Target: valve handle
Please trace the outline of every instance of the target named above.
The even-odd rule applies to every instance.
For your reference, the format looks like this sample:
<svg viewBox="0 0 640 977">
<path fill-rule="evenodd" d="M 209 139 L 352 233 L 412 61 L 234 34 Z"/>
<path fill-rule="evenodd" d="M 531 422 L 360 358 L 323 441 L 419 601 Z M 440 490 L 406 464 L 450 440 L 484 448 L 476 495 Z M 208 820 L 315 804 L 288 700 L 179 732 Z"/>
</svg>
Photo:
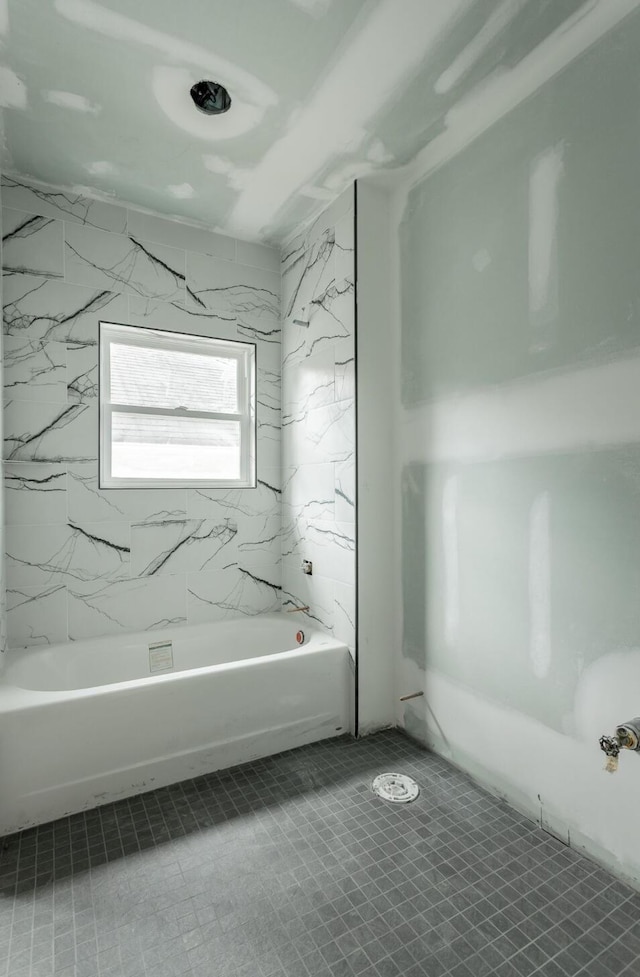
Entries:
<svg viewBox="0 0 640 977">
<path fill-rule="evenodd" d="M 617 736 L 610 736 L 602 735 L 599 741 L 600 749 L 609 757 L 615 758 L 619 756 L 620 752 L 620 743 Z"/>
</svg>

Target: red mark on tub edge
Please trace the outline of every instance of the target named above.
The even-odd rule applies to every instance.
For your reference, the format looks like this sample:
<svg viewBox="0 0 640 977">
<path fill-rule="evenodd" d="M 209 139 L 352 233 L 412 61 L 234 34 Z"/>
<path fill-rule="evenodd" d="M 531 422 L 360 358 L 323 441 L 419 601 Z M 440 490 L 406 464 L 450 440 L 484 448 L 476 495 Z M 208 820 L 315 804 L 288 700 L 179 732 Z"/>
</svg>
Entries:
<svg viewBox="0 0 640 977">
<path fill-rule="evenodd" d="M 301 629 L 296 634 L 296 641 L 299 645 L 303 644 L 305 639 L 304 633 Z"/>
</svg>

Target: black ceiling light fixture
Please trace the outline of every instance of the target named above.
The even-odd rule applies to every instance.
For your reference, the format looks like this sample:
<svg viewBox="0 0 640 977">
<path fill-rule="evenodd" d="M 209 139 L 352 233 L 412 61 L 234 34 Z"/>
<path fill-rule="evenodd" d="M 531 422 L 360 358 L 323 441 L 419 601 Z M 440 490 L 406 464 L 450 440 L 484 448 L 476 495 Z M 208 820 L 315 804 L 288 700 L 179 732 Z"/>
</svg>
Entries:
<svg viewBox="0 0 640 977">
<path fill-rule="evenodd" d="M 216 82 L 208 80 L 203 80 L 196 83 L 191 87 L 190 92 L 192 99 L 198 110 L 208 115 L 215 115 L 222 114 L 228 111 L 231 105 L 231 98 L 226 88 L 220 84 Z"/>
</svg>

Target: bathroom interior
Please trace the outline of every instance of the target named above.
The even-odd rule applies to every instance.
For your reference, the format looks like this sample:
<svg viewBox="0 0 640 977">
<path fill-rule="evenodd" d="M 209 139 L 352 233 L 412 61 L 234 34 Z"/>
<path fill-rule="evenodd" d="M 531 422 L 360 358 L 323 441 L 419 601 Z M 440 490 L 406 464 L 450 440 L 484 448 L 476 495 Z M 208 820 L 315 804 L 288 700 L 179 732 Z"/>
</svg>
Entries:
<svg viewBox="0 0 640 977">
<path fill-rule="evenodd" d="M 640 0 L 110 0 L 0 0 L 0 150 L 2 225 L 3 378 L 0 597 L 0 977 L 424 977 L 637 977 L 640 971 L 640 168 Z"/>
</svg>

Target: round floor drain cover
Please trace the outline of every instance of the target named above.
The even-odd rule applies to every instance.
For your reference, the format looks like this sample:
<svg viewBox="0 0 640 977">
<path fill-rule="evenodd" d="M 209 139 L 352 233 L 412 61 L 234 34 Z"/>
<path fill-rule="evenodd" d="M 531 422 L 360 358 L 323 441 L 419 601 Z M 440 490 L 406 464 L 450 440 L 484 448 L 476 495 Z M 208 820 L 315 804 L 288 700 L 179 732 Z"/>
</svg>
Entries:
<svg viewBox="0 0 640 977">
<path fill-rule="evenodd" d="M 417 783 L 409 776 L 393 772 L 381 774 L 375 778 L 372 784 L 372 788 L 373 792 L 385 800 L 397 803 L 407 803 L 413 801 L 418 797 L 420 789 Z"/>
</svg>

